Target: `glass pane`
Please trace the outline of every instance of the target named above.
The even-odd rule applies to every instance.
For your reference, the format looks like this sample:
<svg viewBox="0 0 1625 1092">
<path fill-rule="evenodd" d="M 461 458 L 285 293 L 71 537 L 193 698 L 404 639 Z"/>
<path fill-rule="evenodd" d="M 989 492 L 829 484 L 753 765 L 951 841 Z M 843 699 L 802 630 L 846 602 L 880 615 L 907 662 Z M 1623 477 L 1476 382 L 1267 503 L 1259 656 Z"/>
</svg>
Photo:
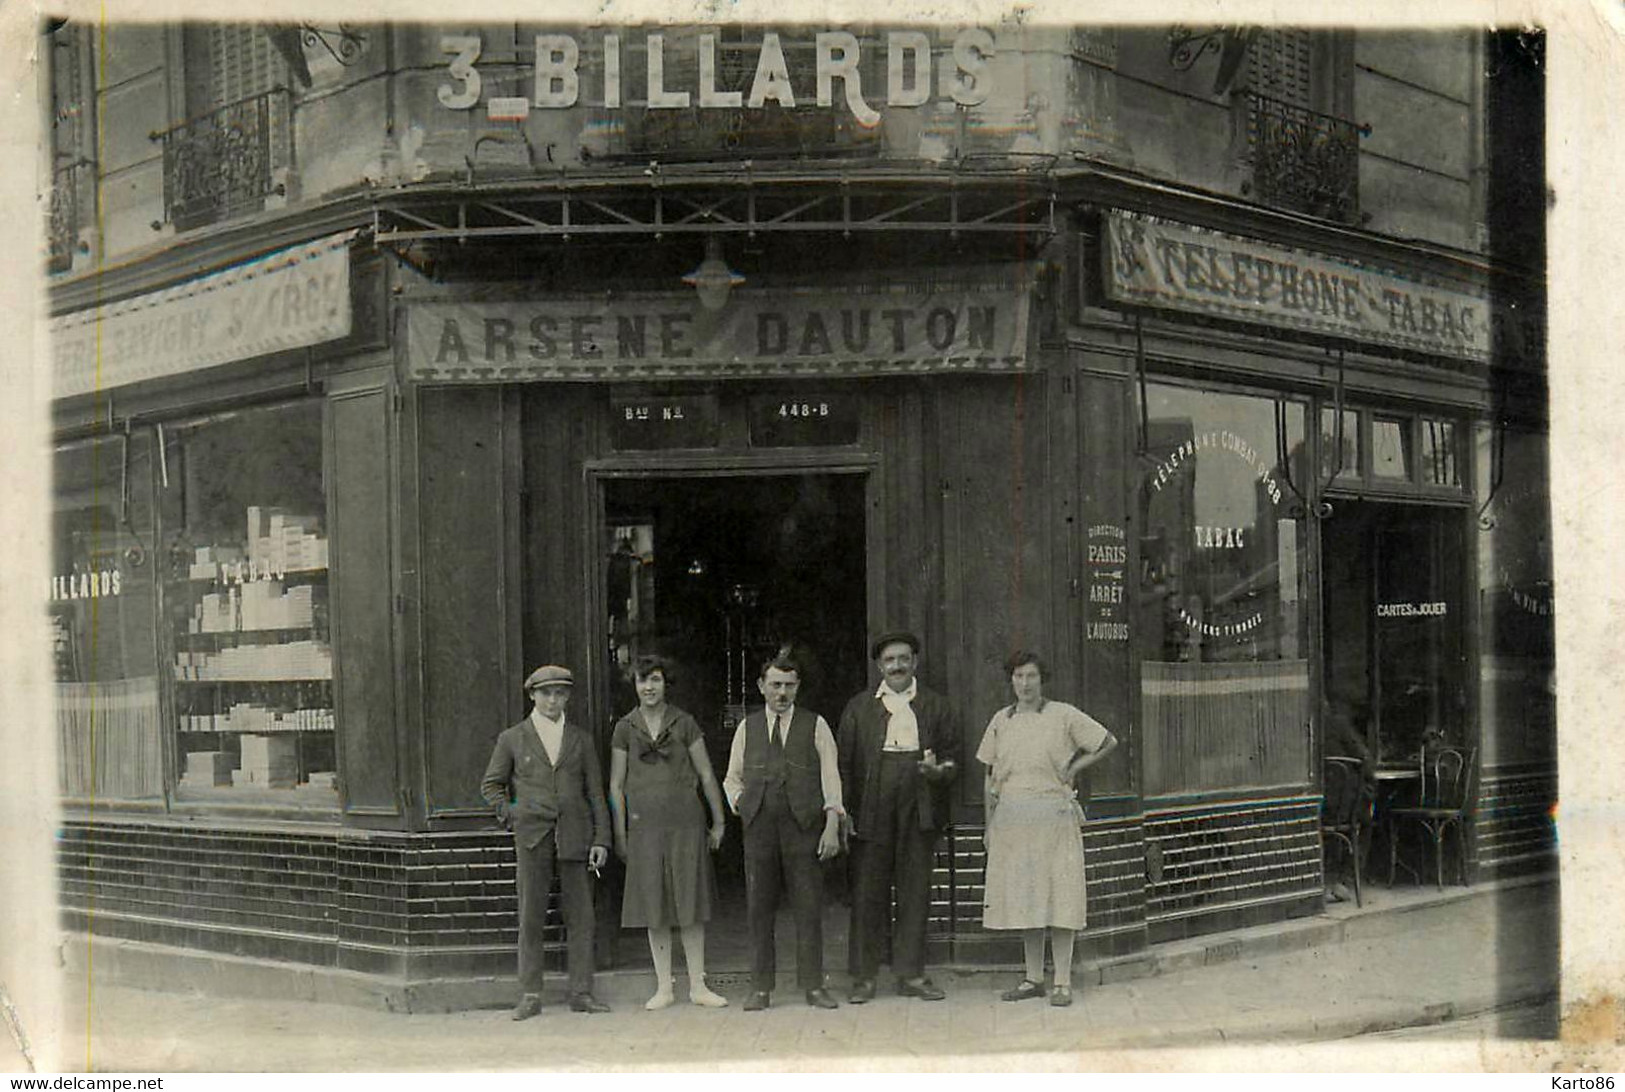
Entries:
<svg viewBox="0 0 1625 1092">
<path fill-rule="evenodd" d="M 328 624 L 328 549 L 322 469 L 322 413 L 316 402 L 229 414 L 174 431 L 167 502 L 178 528 L 170 540 L 167 626 L 172 640 L 178 738 L 177 794 L 180 798 L 337 808 L 331 648 Z"/>
<path fill-rule="evenodd" d="M 1408 432 L 1409 420 L 1375 417 L 1372 424 L 1372 472 L 1374 477 L 1381 478 L 1409 480 L 1411 476 L 1411 444 Z"/>
<path fill-rule="evenodd" d="M 1307 717 L 1308 680 L 1305 591 L 1306 528 L 1298 518 L 1290 468 L 1308 462 L 1303 406 L 1261 397 L 1152 385 L 1147 392 L 1147 431 L 1140 459 L 1140 608 L 1134 635 L 1141 658 L 1147 794 L 1201 791 L 1245 785 L 1281 784 L 1303 779 L 1308 760 Z"/>
<path fill-rule="evenodd" d="M 1454 487 L 1462 486 L 1456 427 L 1452 422 L 1429 419 L 1422 419 L 1423 484 Z"/>
<path fill-rule="evenodd" d="M 1337 410 L 1331 407 L 1322 407 L 1320 428 L 1321 472 L 1322 478 L 1331 478 L 1335 472 L 1338 476 L 1359 476 L 1361 469 L 1360 456 L 1359 411 L 1345 409 L 1342 414 L 1341 460 L 1339 454 L 1337 428 Z"/>
<path fill-rule="evenodd" d="M 56 722 L 60 792 L 69 797 L 110 799 L 162 797 L 164 787 L 154 583 L 151 444 L 147 433 L 141 431 L 128 438 L 105 438 L 56 451 L 53 517 L 53 566 L 47 601 L 56 683 Z"/>
<path fill-rule="evenodd" d="M 804 391 L 787 384 L 785 389 L 752 395 L 749 403 L 750 423 L 750 442 L 753 447 L 777 447 L 850 444 L 857 441 L 860 428 L 861 396 L 851 392 L 835 391 Z"/>
<path fill-rule="evenodd" d="M 693 394 L 642 394 L 617 396 L 611 399 L 611 441 L 616 450 L 655 450 L 714 447 L 718 442 L 720 427 L 720 409 L 717 395 L 713 393 Z"/>
<path fill-rule="evenodd" d="M 1460 592 L 1463 566 L 1460 519 L 1450 510 L 1393 505 L 1374 505 L 1373 531 L 1375 690 L 1380 757 L 1407 762 L 1419 753 L 1428 739 L 1439 739 L 1459 746 L 1468 743 L 1462 711 L 1466 708 L 1464 672 L 1460 654 L 1466 608 Z"/>
</svg>

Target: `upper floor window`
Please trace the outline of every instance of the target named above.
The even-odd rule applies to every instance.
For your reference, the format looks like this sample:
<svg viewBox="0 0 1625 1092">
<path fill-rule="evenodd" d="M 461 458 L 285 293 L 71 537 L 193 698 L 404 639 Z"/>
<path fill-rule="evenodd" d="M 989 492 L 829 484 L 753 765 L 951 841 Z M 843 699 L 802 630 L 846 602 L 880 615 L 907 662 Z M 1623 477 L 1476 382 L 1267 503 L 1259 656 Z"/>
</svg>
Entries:
<svg viewBox="0 0 1625 1092">
<path fill-rule="evenodd" d="M 184 27 L 186 120 L 154 136 L 163 143 L 165 220 L 182 230 L 261 210 L 269 197 L 285 192 L 287 170 L 291 163 L 290 80 L 289 68 L 261 26 L 225 24 L 194 24 Z"/>
<path fill-rule="evenodd" d="M 94 222 L 95 203 L 91 123 L 92 108 L 88 80 L 86 48 L 83 29 L 73 22 L 50 25 L 45 36 L 46 54 L 45 65 L 49 81 L 46 122 L 50 143 L 50 177 L 44 181 L 50 192 L 48 233 L 47 270 L 53 273 L 70 271 L 77 256 L 90 250 L 81 240 L 81 231 Z"/>
<path fill-rule="evenodd" d="M 1248 47 L 1246 86 L 1238 91 L 1245 108 L 1246 155 L 1252 169 L 1251 193 L 1260 202 L 1329 219 L 1356 223 L 1359 218 L 1359 139 L 1370 131 L 1348 119 L 1349 99 L 1345 74 L 1349 52 L 1338 33 L 1289 28 L 1257 29 Z"/>
</svg>

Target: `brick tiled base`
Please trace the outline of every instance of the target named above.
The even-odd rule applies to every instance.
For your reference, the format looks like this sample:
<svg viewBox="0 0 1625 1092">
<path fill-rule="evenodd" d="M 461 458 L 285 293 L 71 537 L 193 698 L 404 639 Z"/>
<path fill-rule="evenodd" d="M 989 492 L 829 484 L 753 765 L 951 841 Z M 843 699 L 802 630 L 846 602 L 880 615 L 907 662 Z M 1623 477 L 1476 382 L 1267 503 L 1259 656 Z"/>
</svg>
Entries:
<svg viewBox="0 0 1625 1092">
<path fill-rule="evenodd" d="M 58 864 L 63 921 L 66 927 L 95 934 L 238 955 L 278 959 L 412 979 L 513 974 L 517 930 L 512 838 L 498 831 L 414 835 L 316 827 L 255 831 L 226 830 L 149 820 L 100 818 L 94 823 L 68 819 L 59 831 Z M 562 926 L 550 925 L 549 949 L 562 960 Z"/>
<path fill-rule="evenodd" d="M 1557 800 L 1557 771 L 1551 766 L 1486 770 L 1480 780 L 1474 838 L 1469 842 L 1481 876 L 1498 878 L 1548 869 L 1554 864 L 1556 849 L 1556 826 L 1553 813 Z"/>
<path fill-rule="evenodd" d="M 98 815 L 95 821 L 69 816 L 59 830 L 58 853 L 62 922 L 70 930 L 106 937 L 374 975 L 395 984 L 507 979 L 515 972 L 516 908 L 512 838 L 498 831 L 408 834 L 297 824 L 240 829 L 148 817 Z M 1317 796 L 1149 809 L 1143 816 L 1091 821 L 1085 829 L 1090 921 L 1077 946 L 1080 960 L 1132 955 L 1151 944 L 1318 911 L 1322 885 Z M 938 849 L 930 914 L 928 960 L 938 964 L 1014 963 L 1020 960 L 1020 936 L 981 927 L 985 856 L 980 825 L 957 826 Z M 1555 776 L 1547 769 L 1484 778 L 1475 854 L 1480 866 L 1506 874 L 1521 862 L 1550 862 Z M 555 909 L 550 912 L 549 964 L 563 969 L 563 931 Z"/>
<path fill-rule="evenodd" d="M 1139 819 L 1117 819 L 1092 822 L 1085 827 L 1085 852 L 1089 926 L 1078 939 L 1077 959 L 1090 959 L 1131 953 L 1145 948 L 1145 877 L 1142 829 Z M 939 896 L 934 902 L 931 929 L 934 939 L 932 960 L 959 963 L 1008 963 L 1021 961 L 1021 940 L 1018 933 L 983 929 L 981 918 L 986 859 L 982 825 L 958 825 L 938 855 L 936 879 Z M 951 889 L 955 896 L 951 904 L 946 893 Z"/>
</svg>

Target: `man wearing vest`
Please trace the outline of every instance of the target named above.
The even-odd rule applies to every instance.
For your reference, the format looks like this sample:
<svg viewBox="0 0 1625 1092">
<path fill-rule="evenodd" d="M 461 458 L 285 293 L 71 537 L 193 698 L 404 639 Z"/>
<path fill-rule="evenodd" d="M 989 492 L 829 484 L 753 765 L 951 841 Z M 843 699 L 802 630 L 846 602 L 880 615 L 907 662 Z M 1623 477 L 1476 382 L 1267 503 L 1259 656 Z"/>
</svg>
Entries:
<svg viewBox="0 0 1625 1092">
<path fill-rule="evenodd" d="M 512 1018 L 523 1021 L 540 1013 L 543 977 L 543 936 L 548 898 L 555 870 L 560 878 L 562 910 L 567 934 L 570 1007 L 575 1012 L 600 1013 L 610 1009 L 592 994 L 594 918 L 590 870 L 595 873 L 607 862 L 610 830 L 598 755 L 588 733 L 563 717 L 573 686 L 573 674 L 566 668 L 549 664 L 538 669 L 526 679 L 525 690 L 535 705 L 530 716 L 500 733 L 481 785 L 482 797 L 494 808 L 501 825 L 513 832 L 516 847 L 519 908 L 519 976 L 521 996 Z"/>
<path fill-rule="evenodd" d="M 753 990 L 743 1006 L 747 1012 L 767 1009 L 776 977 L 775 918 L 782 888 L 787 885 L 796 921 L 798 981 L 810 1006 L 833 1009 L 838 1004 L 823 984 L 821 917 L 823 906 L 821 862 L 839 854 L 842 808 L 837 749 L 830 727 L 821 716 L 795 706 L 800 677 L 799 665 L 784 650 L 761 666 L 758 683 L 767 708 L 749 714 L 735 732 L 724 788 L 730 804 L 743 821 L 748 918 L 753 950 Z"/>
<path fill-rule="evenodd" d="M 924 974 L 925 931 L 935 844 L 951 819 L 950 784 L 956 773 L 961 731 L 946 699 L 919 685 L 915 677 L 920 639 L 908 632 L 895 632 L 879 637 L 870 649 L 882 677 L 878 688 L 855 695 L 841 714 L 838 741 L 841 776 L 846 795 L 854 883 L 849 941 L 853 979 L 849 1002 L 860 1005 L 873 999 L 887 932 L 891 935 L 890 965 L 901 995 L 936 1002 L 947 995 Z M 896 915 L 891 916 L 894 886 Z"/>
</svg>

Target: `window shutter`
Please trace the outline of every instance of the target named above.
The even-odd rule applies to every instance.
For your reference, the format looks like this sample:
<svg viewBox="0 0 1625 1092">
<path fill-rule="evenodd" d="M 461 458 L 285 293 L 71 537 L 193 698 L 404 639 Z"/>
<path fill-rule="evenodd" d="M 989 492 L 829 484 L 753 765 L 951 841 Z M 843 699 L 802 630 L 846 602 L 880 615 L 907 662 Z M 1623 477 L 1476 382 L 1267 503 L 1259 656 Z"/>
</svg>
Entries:
<svg viewBox="0 0 1625 1092">
<path fill-rule="evenodd" d="M 259 26 L 215 23 L 209 30 L 209 94 L 211 106 L 216 108 L 290 84 L 285 64 Z"/>
<path fill-rule="evenodd" d="M 1266 28 L 1260 30 L 1253 43 L 1249 59 L 1249 79 L 1251 89 L 1257 93 L 1297 106 L 1311 107 L 1313 103 L 1312 60 L 1312 44 L 1310 32 L 1304 29 L 1282 28 Z"/>
</svg>

